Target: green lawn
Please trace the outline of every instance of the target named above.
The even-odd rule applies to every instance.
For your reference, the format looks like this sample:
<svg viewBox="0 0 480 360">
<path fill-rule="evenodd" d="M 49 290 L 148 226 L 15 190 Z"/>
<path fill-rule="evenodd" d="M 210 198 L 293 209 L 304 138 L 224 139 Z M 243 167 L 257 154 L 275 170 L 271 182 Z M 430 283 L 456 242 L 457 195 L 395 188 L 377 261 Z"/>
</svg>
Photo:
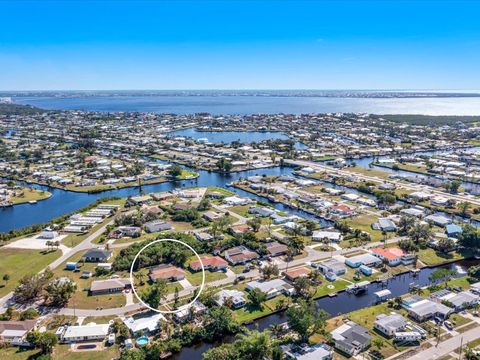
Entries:
<svg viewBox="0 0 480 360">
<path fill-rule="evenodd" d="M 350 283 L 344 280 L 339 279 L 331 283 L 325 279 L 324 283 L 317 287 L 317 292 L 316 290 L 315 296 L 316 298 L 321 297 L 327 295 L 331 293 L 337 292 L 346 288 Z M 334 288 L 329 288 L 330 285 L 333 285 Z"/>
<path fill-rule="evenodd" d="M 2 279 L 0 290 L 0 296 L 4 296 L 15 288 L 19 279 L 26 275 L 38 273 L 45 268 L 56 259 L 61 256 L 61 251 L 59 250 L 50 251 L 50 252 L 36 250 L 12 249 L 8 248 L 2 248 L 0 251 L 0 278 L 7 274 L 10 276 L 10 280 L 6 284 Z"/>
<path fill-rule="evenodd" d="M 346 220 L 346 224 L 351 227 L 369 233 L 371 237 L 374 242 L 382 240 L 384 237 L 381 231 L 372 229 L 371 225 L 377 221 L 378 219 L 376 216 L 363 214 L 350 218 Z"/>
<path fill-rule="evenodd" d="M 418 257 L 420 261 L 426 265 L 437 265 L 445 262 L 464 259 L 465 256 L 455 251 L 447 254 L 442 252 L 437 251 L 431 248 L 421 249 L 418 253 Z"/>
<path fill-rule="evenodd" d="M 106 347 L 101 351 L 94 351 L 72 352 L 70 349 L 70 344 L 64 344 L 55 346 L 52 358 L 54 360 L 61 360 L 65 359 L 72 360 L 88 360 L 92 359 L 99 360 L 110 360 L 116 358 L 120 355 L 120 351 L 118 346 L 116 345 L 110 347 Z"/>
<path fill-rule="evenodd" d="M 213 271 L 206 270 L 205 273 L 205 284 L 207 284 L 214 281 L 223 279 L 227 277 L 225 273 L 221 271 L 211 272 Z M 193 285 L 200 285 L 202 281 L 202 271 L 194 272 L 187 271 L 187 274 L 186 279 Z"/>
<path fill-rule="evenodd" d="M 9 347 L 5 348 L 1 348 L 0 351 L 0 359 L 18 360 L 22 360 L 33 359 L 41 353 L 41 351 L 39 350 L 31 350 L 14 347 Z"/>
<path fill-rule="evenodd" d="M 47 191 L 35 189 L 33 188 L 24 188 L 20 190 L 19 189 L 18 194 L 20 196 L 15 196 L 11 198 L 11 200 L 14 205 L 17 204 L 25 203 L 31 201 L 38 201 L 46 199 L 50 197 L 51 193 Z"/>
</svg>

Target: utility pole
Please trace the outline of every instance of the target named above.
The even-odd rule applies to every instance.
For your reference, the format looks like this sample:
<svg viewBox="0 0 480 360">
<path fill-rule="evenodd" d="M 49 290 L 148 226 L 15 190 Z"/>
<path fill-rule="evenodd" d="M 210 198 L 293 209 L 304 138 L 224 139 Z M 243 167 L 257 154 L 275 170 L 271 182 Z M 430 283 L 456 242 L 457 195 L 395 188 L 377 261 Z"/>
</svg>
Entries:
<svg viewBox="0 0 480 360">
<path fill-rule="evenodd" d="M 460 345 L 459 360 L 462 360 L 463 342 L 463 337 L 462 335 Z"/>
</svg>

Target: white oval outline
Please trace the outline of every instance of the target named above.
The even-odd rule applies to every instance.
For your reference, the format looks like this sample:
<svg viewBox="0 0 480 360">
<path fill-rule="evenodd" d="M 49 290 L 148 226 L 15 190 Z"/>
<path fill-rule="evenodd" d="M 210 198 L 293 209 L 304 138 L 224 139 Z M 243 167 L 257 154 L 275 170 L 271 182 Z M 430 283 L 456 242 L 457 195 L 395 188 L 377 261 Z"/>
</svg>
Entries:
<svg viewBox="0 0 480 360">
<path fill-rule="evenodd" d="M 136 255 L 132 263 L 130 270 L 130 280 L 133 292 L 137 299 L 146 307 L 155 312 L 162 314 L 173 314 L 188 308 L 194 304 L 200 295 L 204 288 L 205 282 L 205 271 L 203 263 L 200 257 L 196 251 L 189 245 L 182 241 L 174 239 L 170 239 L 158 239 L 149 243 L 142 248 Z M 191 250 L 195 255 L 198 259 L 201 265 L 202 271 L 202 282 L 200 286 L 199 290 L 197 294 L 193 300 L 184 306 L 184 308 L 170 311 L 166 310 L 165 311 L 154 308 L 144 302 L 138 295 L 135 289 L 133 278 L 133 268 L 138 257 L 146 248 L 156 243 L 164 242 L 169 241 L 179 243 L 185 246 Z"/>
</svg>

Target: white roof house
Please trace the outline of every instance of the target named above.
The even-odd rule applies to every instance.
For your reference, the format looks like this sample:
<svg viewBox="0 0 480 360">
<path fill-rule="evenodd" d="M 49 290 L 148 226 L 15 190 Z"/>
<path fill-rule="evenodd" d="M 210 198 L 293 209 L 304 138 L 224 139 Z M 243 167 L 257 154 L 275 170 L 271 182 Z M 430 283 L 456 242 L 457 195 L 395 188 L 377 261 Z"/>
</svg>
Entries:
<svg viewBox="0 0 480 360">
<path fill-rule="evenodd" d="M 124 322 L 131 332 L 134 333 L 141 331 L 145 331 L 152 332 L 156 331 L 158 328 L 158 322 L 161 320 L 166 320 L 162 314 L 156 313 L 151 316 L 134 319 L 133 317 L 127 318 Z"/>
<path fill-rule="evenodd" d="M 66 342 L 77 341 L 100 340 L 104 340 L 107 336 L 109 332 L 110 324 L 100 324 L 90 323 L 86 325 L 76 326 L 68 326 L 62 336 L 62 340 Z"/>
<path fill-rule="evenodd" d="M 326 231 L 318 230 L 313 232 L 312 236 L 312 240 L 315 241 L 320 241 L 324 239 L 326 239 L 333 242 L 338 242 L 342 240 L 342 235 L 340 232 L 334 231 Z"/>
</svg>

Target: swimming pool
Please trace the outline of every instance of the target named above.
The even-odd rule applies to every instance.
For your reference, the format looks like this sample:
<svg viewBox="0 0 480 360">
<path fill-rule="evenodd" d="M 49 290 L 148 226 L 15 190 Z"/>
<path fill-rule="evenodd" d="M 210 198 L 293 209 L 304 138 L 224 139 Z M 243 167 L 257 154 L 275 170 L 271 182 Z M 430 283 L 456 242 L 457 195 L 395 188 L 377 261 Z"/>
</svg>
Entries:
<svg viewBox="0 0 480 360">
<path fill-rule="evenodd" d="M 147 337 L 141 337 L 136 340 L 137 347 L 138 346 L 143 346 L 147 344 L 148 344 L 149 340 Z"/>
</svg>

